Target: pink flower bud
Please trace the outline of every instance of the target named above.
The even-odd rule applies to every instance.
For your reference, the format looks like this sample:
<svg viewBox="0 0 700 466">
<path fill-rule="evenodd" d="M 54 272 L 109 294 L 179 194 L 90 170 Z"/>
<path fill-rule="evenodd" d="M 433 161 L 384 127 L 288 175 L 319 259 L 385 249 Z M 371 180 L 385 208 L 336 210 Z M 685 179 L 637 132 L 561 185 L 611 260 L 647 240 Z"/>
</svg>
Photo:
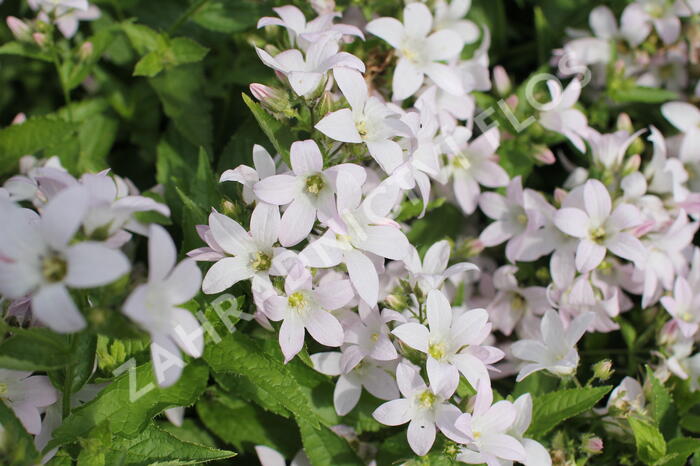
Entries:
<svg viewBox="0 0 700 466">
<path fill-rule="evenodd" d="M 274 113 L 279 113 L 287 116 L 292 110 L 290 104 L 288 95 L 285 91 L 257 83 L 252 83 L 249 87 L 252 94 L 265 108 Z"/>
<path fill-rule="evenodd" d="M 517 95 L 514 94 L 505 99 L 506 104 L 511 108 L 511 109 L 516 110 L 518 106 L 519 102 L 519 99 Z"/>
<path fill-rule="evenodd" d="M 11 124 L 16 125 L 14 124 L 19 124 L 24 123 L 27 119 L 26 115 L 23 113 L 18 113 L 13 119 Z"/>
<path fill-rule="evenodd" d="M 35 33 L 31 35 L 37 45 L 43 48 L 46 42 L 46 36 L 42 33 Z"/>
<path fill-rule="evenodd" d="M 591 454 L 598 454 L 602 453 L 603 449 L 603 440 L 600 438 L 595 436 L 589 438 L 585 441 L 584 448 L 585 451 Z"/>
<path fill-rule="evenodd" d="M 31 29 L 29 25 L 23 21 L 13 16 L 8 16 L 6 20 L 7 25 L 16 39 L 20 41 L 28 42 L 32 40 L 32 36 Z"/>
<path fill-rule="evenodd" d="M 80 48 L 78 53 L 81 60 L 87 60 L 92 56 L 94 49 L 94 47 L 92 43 L 88 41 L 88 42 L 83 43 Z"/>
<path fill-rule="evenodd" d="M 512 85 L 507 73 L 502 66 L 499 65 L 494 68 L 493 73 L 493 78 L 496 90 L 500 96 L 504 96 L 509 95 L 512 89 Z"/>
<path fill-rule="evenodd" d="M 549 165 L 556 163 L 556 158 L 552 151 L 548 147 L 544 146 L 536 146 L 535 159 L 540 162 L 544 164 Z"/>
<path fill-rule="evenodd" d="M 554 198 L 555 202 L 559 205 L 561 205 L 568 193 L 566 190 L 560 188 L 556 188 L 554 191 Z"/>
</svg>

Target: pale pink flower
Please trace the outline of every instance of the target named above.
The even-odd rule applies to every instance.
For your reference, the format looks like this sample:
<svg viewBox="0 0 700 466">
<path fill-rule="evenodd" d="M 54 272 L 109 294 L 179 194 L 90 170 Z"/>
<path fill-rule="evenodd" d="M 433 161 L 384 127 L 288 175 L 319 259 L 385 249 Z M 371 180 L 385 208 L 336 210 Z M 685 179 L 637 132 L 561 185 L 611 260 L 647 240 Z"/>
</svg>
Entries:
<svg viewBox="0 0 700 466">
<path fill-rule="evenodd" d="M 593 270 L 604 260 L 607 251 L 637 264 L 642 262 L 646 254 L 643 244 L 628 231 L 640 223 L 640 214 L 638 209 L 628 204 L 619 204 L 613 211 L 610 195 L 605 186 L 598 180 L 590 180 L 578 191 L 570 193 L 565 200 L 565 206 L 555 214 L 555 223 L 560 230 L 571 236 L 579 239 L 576 254 L 576 266 L 579 271 L 586 272 Z"/>
<path fill-rule="evenodd" d="M 567 376 L 574 374 L 579 363 L 579 356 L 575 346 L 578 341 L 584 334 L 594 319 L 593 313 L 585 313 L 573 320 L 565 330 L 560 317 L 555 310 L 550 310 L 545 313 L 540 328 L 542 335 L 542 340 L 518 340 L 512 346 L 512 353 L 516 358 L 529 362 L 521 368 L 516 380 L 520 381 L 532 373 L 542 370 L 546 370 L 556 375 Z"/>
<path fill-rule="evenodd" d="M 681 30 L 681 22 L 677 16 L 677 12 L 672 2 L 664 0 L 638 0 L 628 5 L 622 13 L 621 22 L 621 29 L 624 36 L 633 47 L 637 47 L 648 37 L 653 27 L 666 45 L 673 43 L 679 38 Z"/>
<path fill-rule="evenodd" d="M 30 372 L 0 369 L 0 384 L 2 401 L 6 403 L 29 433 L 35 435 L 39 434 L 41 430 L 41 413 L 49 406 L 58 401 L 58 393 L 52 385 L 47 376 L 32 376 Z"/>
<path fill-rule="evenodd" d="M 349 413 L 358 404 L 363 388 L 376 397 L 383 400 L 392 400 L 400 397 L 396 382 L 388 370 L 387 365 L 369 360 L 365 360 L 351 369 L 347 370 L 342 369 L 342 356 L 340 352 L 326 352 L 310 355 L 314 366 L 317 371 L 330 376 L 339 376 L 334 391 L 334 406 L 338 415 L 343 416 Z"/>
<path fill-rule="evenodd" d="M 322 154 L 316 143 L 312 140 L 294 142 L 291 147 L 291 157 L 292 173 L 271 176 L 264 179 L 254 185 L 254 194 L 265 202 L 276 205 L 289 205 L 284 212 L 279 227 L 279 241 L 285 247 L 294 246 L 308 237 L 317 218 L 323 222 L 337 215 L 334 195 L 337 189 L 336 180 L 340 173 L 345 173 L 362 184 L 366 176 L 363 168 L 353 164 L 341 164 L 324 170 Z"/>
<path fill-rule="evenodd" d="M 691 288 L 687 280 L 683 277 L 677 277 L 674 285 L 673 296 L 665 296 L 661 298 L 661 303 L 673 318 L 676 322 L 683 336 L 687 338 L 692 337 L 696 334 L 700 325 L 700 297 Z"/>
<path fill-rule="evenodd" d="M 403 161 L 403 155 L 401 147 L 392 139 L 397 136 L 406 134 L 408 129 L 399 119 L 399 115 L 389 109 L 381 99 L 375 96 L 369 96 L 366 82 L 360 73 L 355 70 L 347 68 L 338 68 L 334 70 L 335 80 L 351 108 L 344 108 L 326 115 L 315 125 L 316 129 L 332 139 L 348 143 L 364 143 L 374 159 L 387 174 L 391 174 Z"/>
<path fill-rule="evenodd" d="M 276 169 L 275 162 L 267 150 L 263 147 L 257 144 L 253 146 L 253 158 L 254 168 L 244 165 L 240 165 L 234 169 L 230 169 L 223 172 L 220 178 L 219 182 L 226 182 L 231 181 L 240 183 L 243 187 L 243 199 L 246 204 L 250 204 L 254 201 L 261 201 L 256 196 L 254 192 L 254 185 L 260 181 L 276 174 Z"/>
<path fill-rule="evenodd" d="M 418 284 L 426 293 L 433 289 L 437 289 L 441 288 L 445 280 L 450 277 L 471 271 L 478 272 L 478 267 L 471 263 L 465 262 L 461 262 L 448 267 L 451 251 L 450 243 L 446 240 L 442 240 L 435 243 L 425 252 L 422 262 L 416 249 L 411 246 L 411 252 L 405 260 L 406 268 L 411 274 Z"/>
<path fill-rule="evenodd" d="M 341 346 L 344 340 L 344 331 L 338 319 L 330 312 L 342 308 L 355 296 L 349 280 L 337 280 L 325 282 L 313 288 L 310 278 L 306 280 L 300 280 L 290 275 L 285 282 L 285 290 L 286 296 L 271 296 L 264 301 L 264 312 L 271 321 L 283 321 L 279 333 L 279 343 L 285 358 L 285 363 L 289 362 L 303 347 L 305 330 L 309 332 L 313 339 L 326 346 L 335 347 Z"/>
<path fill-rule="evenodd" d="M 423 84 L 426 74 L 439 86 L 452 94 L 461 95 L 464 91 L 460 78 L 449 66 L 439 62 L 457 57 L 462 49 L 464 42 L 458 33 L 448 29 L 430 34 L 433 24 L 433 19 L 428 7 L 421 3 L 411 3 L 404 8 L 404 20 L 403 24 L 394 18 L 386 17 L 373 20 L 366 26 L 366 30 L 384 40 L 397 50 L 399 58 L 395 70 L 392 84 L 394 100 L 403 100 L 415 94 Z"/>
<path fill-rule="evenodd" d="M 260 48 L 255 49 L 263 63 L 286 77 L 291 87 L 298 96 L 308 97 L 314 95 L 324 84 L 327 78 L 326 73 L 330 70 L 339 67 L 348 67 L 364 73 L 365 67 L 363 62 L 353 55 L 346 52 L 340 52 L 338 42 L 340 34 L 328 33 L 320 37 L 311 44 L 305 54 L 296 49 L 289 49 L 278 54 L 273 57 L 268 53 Z"/>
<path fill-rule="evenodd" d="M 527 455 L 523 446 L 519 440 L 507 433 L 516 420 L 518 412 L 511 402 L 504 400 L 493 403 L 493 394 L 490 385 L 483 380 L 477 387 L 477 392 L 472 412 L 460 415 L 456 422 L 456 428 L 470 439 L 464 445 L 460 450 L 456 460 L 470 464 L 480 464 L 497 465 L 502 460 L 524 462 Z"/>
<path fill-rule="evenodd" d="M 475 23 L 465 18 L 471 6 L 471 0 L 451 0 L 449 3 L 444 0 L 438 0 L 435 5 L 435 9 L 434 30 L 438 31 L 447 29 L 456 32 L 466 44 L 470 44 L 476 41 L 479 37 L 479 28 Z"/>
<path fill-rule="evenodd" d="M 577 79 L 573 79 L 564 90 L 557 80 L 548 80 L 547 84 L 552 100 L 550 103 L 538 106 L 541 111 L 539 121 L 541 125 L 550 130 L 561 134 L 567 137 L 576 148 L 581 152 L 586 152 L 585 145 L 583 140 L 588 134 L 588 125 L 586 117 L 582 112 L 574 107 L 580 97 L 581 89 L 581 82 Z"/>
<path fill-rule="evenodd" d="M 437 428 L 450 439 L 462 442 L 468 439 L 463 433 L 457 431 L 454 425 L 461 412 L 456 406 L 452 405 L 449 401 L 457 387 L 456 383 L 451 386 L 444 385 L 438 389 L 434 384 L 430 373 L 428 376 L 431 386 L 426 386 L 417 368 L 409 362 L 404 361 L 399 364 L 396 371 L 396 377 L 399 389 L 403 397 L 392 400 L 381 405 L 373 412 L 373 417 L 382 424 L 393 426 L 409 423 L 407 434 L 408 442 L 412 450 L 421 457 L 429 452 L 435 440 Z"/>
<path fill-rule="evenodd" d="M 99 287 L 115 281 L 130 270 L 130 263 L 122 252 L 108 247 L 102 243 L 91 241 L 71 243 L 89 209 L 89 193 L 83 186 L 76 186 L 62 191 L 45 206 L 40 217 L 30 210 L 20 208 L 8 201 L 0 201 L 0 215 L 6 223 L 0 234 L 0 270 L 0 293 L 9 298 L 16 299 L 31 295 L 33 315 L 55 331 L 63 333 L 75 332 L 85 327 L 85 319 L 69 294 L 68 288 L 82 289 Z"/>
<path fill-rule="evenodd" d="M 439 290 L 432 290 L 428 295 L 426 304 L 429 329 L 418 323 L 410 322 L 399 326 L 391 332 L 404 343 L 412 348 L 427 354 L 427 370 L 433 387 L 438 390 L 458 384 L 460 372 L 474 388 L 482 380 L 489 381 L 488 368 L 503 357 L 503 352 L 495 347 L 481 345 L 490 334 L 491 325 L 488 321 L 488 313 L 483 309 L 464 310 L 458 309 L 453 310 L 447 298 Z"/>
<path fill-rule="evenodd" d="M 127 316 L 151 335 L 151 352 L 154 370 L 158 382 L 161 387 L 170 386 L 178 380 L 184 366 L 181 358 L 180 349 L 189 355 L 196 358 L 202 355 L 204 343 L 203 333 L 200 324 L 193 314 L 179 306 L 186 303 L 195 297 L 199 291 L 202 278 L 201 272 L 193 260 L 187 259 L 176 265 L 177 253 L 173 240 L 164 228 L 158 225 L 151 225 L 148 244 L 149 267 L 148 282 L 135 288 L 125 302 L 122 310 Z"/>
</svg>

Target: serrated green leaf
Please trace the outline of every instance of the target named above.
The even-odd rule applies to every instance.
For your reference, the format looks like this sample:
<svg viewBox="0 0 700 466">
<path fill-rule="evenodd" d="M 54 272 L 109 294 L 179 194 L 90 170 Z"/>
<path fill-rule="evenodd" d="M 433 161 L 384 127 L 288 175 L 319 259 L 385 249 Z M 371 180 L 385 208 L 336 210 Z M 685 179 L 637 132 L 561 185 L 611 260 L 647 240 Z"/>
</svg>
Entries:
<svg viewBox="0 0 700 466">
<path fill-rule="evenodd" d="M 287 126 L 282 122 L 277 120 L 251 99 L 246 94 L 242 94 L 243 100 L 254 116 L 263 131 L 275 148 L 282 156 L 285 162 L 290 166 L 290 148 L 295 139 Z"/>
<path fill-rule="evenodd" d="M 655 466 L 683 466 L 687 463 L 687 458 L 692 454 L 700 452 L 700 439 L 696 438 L 678 437 L 668 442 L 666 455 L 655 463 Z"/>
<path fill-rule="evenodd" d="M 668 389 L 663 385 L 659 379 L 655 377 L 651 369 L 647 365 L 647 379 L 651 381 L 651 392 L 648 399 L 650 406 L 650 412 L 657 426 L 667 439 L 671 438 L 674 436 L 678 423 L 676 412 L 672 397 Z"/>
<path fill-rule="evenodd" d="M 185 37 L 179 37 L 171 40 L 169 46 L 169 50 L 172 55 L 174 65 L 179 65 L 198 62 L 204 59 L 210 50 L 193 40 Z"/>
<path fill-rule="evenodd" d="M 13 370 L 36 371 L 43 371 L 63 368 L 72 362 L 72 356 L 65 337 L 43 328 L 36 328 L 32 329 L 12 329 L 16 334 L 3 341 L 0 345 L 0 367 Z"/>
<path fill-rule="evenodd" d="M 239 332 L 227 335 L 218 345 L 209 345 L 205 348 L 204 359 L 215 372 L 238 374 L 246 377 L 260 389 L 265 391 L 270 397 L 290 411 L 299 419 L 303 419 L 313 427 L 319 426 L 321 421 L 320 417 L 315 411 L 307 394 L 302 389 L 289 368 L 284 365 L 281 359 L 273 357 L 266 351 L 260 342 Z"/>
<path fill-rule="evenodd" d="M 293 421 L 265 411 L 254 404 L 241 399 L 236 399 L 220 390 L 213 390 L 210 397 L 201 400 L 196 404 L 197 414 L 207 428 L 228 444 L 233 445 L 236 450 L 254 453 L 254 445 L 266 445 L 289 457 L 293 457 L 299 449 L 301 444 L 300 438 L 296 433 L 296 427 Z"/>
<path fill-rule="evenodd" d="M 147 466 L 159 464 L 164 465 L 192 465 L 234 457 L 236 453 L 182 440 L 152 424 L 133 438 L 116 438 L 111 449 L 106 455 L 107 464 L 119 464 L 125 466 Z"/>
<path fill-rule="evenodd" d="M 600 387 L 586 387 L 556 391 L 534 398 L 533 403 L 533 409 L 532 422 L 527 432 L 527 436 L 537 437 L 544 435 L 563 421 L 589 410 L 611 390 L 612 386 L 602 386 Z"/>
<path fill-rule="evenodd" d="M 324 466 L 328 465 L 341 466 L 348 466 L 352 465 L 359 466 L 364 464 L 350 447 L 345 439 L 340 437 L 325 426 L 314 427 L 304 420 L 297 418 L 305 453 L 313 466 Z"/>
<path fill-rule="evenodd" d="M 134 389 L 138 391 L 143 390 L 151 383 L 153 387 L 142 396 L 132 400 L 130 390 L 130 370 L 121 375 L 101 392 L 94 400 L 74 410 L 54 432 L 54 437 L 47 449 L 70 442 L 84 436 L 98 425 L 107 421 L 113 433 L 129 437 L 135 436 L 144 429 L 155 415 L 170 407 L 191 405 L 204 390 L 208 379 L 208 371 L 205 365 L 197 361 L 187 365 L 177 383 L 167 388 L 157 388 L 151 363 L 144 364 L 136 368 L 136 385 Z"/>
<path fill-rule="evenodd" d="M 162 55 L 159 51 L 152 51 L 143 56 L 137 63 L 134 69 L 133 75 L 136 76 L 153 77 L 162 71 L 164 67 Z"/>
<path fill-rule="evenodd" d="M 648 422 L 638 418 L 630 417 L 629 422 L 634 435 L 638 458 L 647 465 L 653 464 L 665 455 L 667 450 L 667 446 L 663 436 L 659 430 L 655 426 Z"/>
<path fill-rule="evenodd" d="M 61 143 L 74 135 L 75 125 L 59 119 L 37 118 L 31 118 L 23 123 L 10 126 L 0 130 L 0 175 L 17 170 L 17 163 L 22 156 L 36 153 L 55 144 Z"/>
</svg>

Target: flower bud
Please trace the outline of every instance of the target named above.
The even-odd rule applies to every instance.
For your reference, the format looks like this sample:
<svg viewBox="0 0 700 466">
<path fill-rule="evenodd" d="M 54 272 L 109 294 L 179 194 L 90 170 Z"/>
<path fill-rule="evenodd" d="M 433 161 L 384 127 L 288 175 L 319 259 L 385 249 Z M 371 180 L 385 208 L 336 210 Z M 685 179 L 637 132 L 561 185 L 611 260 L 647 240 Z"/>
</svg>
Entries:
<svg viewBox="0 0 700 466">
<path fill-rule="evenodd" d="M 603 452 L 603 441 L 600 437 L 594 436 L 586 436 L 583 441 L 583 450 L 587 453 L 595 455 L 595 454 L 599 454 Z"/>
<path fill-rule="evenodd" d="M 324 91 L 324 92 L 319 100 L 316 105 L 316 114 L 320 116 L 324 116 L 333 111 L 334 106 L 334 102 L 332 94 L 328 91 Z"/>
<path fill-rule="evenodd" d="M 493 74 L 493 78 L 495 87 L 497 92 L 500 96 L 504 97 L 510 94 L 512 90 L 512 85 L 509 77 L 506 71 L 502 66 L 498 65 L 499 66 L 494 67 Z"/>
<path fill-rule="evenodd" d="M 7 16 L 6 21 L 7 25 L 16 39 L 19 41 L 28 42 L 32 42 L 32 34 L 31 29 L 29 25 L 23 21 L 17 18 L 12 16 Z"/>
<path fill-rule="evenodd" d="M 94 46 L 91 42 L 87 41 L 87 42 L 83 43 L 80 48 L 78 52 L 79 58 L 84 61 L 89 59 L 92 55 L 94 50 Z"/>
<path fill-rule="evenodd" d="M 616 126 L 619 131 L 626 131 L 629 133 L 634 133 L 634 128 L 631 119 L 627 113 L 622 113 L 618 116 Z"/>
<path fill-rule="evenodd" d="M 238 205 L 228 200 L 225 199 L 221 201 L 221 213 L 232 218 L 236 218 L 240 215 L 241 211 Z"/>
<path fill-rule="evenodd" d="M 641 158 L 638 152 L 628 158 L 623 167 L 622 177 L 624 177 L 639 170 L 641 163 Z"/>
<path fill-rule="evenodd" d="M 288 94 L 284 91 L 280 89 L 274 88 L 258 83 L 252 83 L 249 87 L 252 94 L 261 104 L 265 108 L 274 114 L 287 117 L 291 116 L 290 114 L 293 110 L 290 103 Z"/>
<path fill-rule="evenodd" d="M 605 359 L 598 362 L 593 365 L 593 373 L 594 377 L 602 381 L 608 380 L 614 372 L 614 370 L 612 367 L 612 361 L 608 359 Z"/>
<path fill-rule="evenodd" d="M 35 33 L 31 35 L 35 43 L 39 46 L 43 48 L 45 46 L 46 42 L 46 36 L 42 33 Z"/>
<path fill-rule="evenodd" d="M 556 163 L 556 158 L 552 151 L 547 147 L 543 145 L 537 145 L 533 147 L 536 151 L 534 156 L 537 161 L 546 165 L 550 165 Z"/>
</svg>

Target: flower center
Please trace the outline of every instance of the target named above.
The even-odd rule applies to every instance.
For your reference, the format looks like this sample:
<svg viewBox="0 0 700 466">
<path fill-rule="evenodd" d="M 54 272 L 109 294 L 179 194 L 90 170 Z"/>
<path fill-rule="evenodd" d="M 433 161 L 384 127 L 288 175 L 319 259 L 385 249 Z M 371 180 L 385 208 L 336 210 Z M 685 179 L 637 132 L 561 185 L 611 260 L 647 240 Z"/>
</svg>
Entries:
<svg viewBox="0 0 700 466">
<path fill-rule="evenodd" d="M 512 310 L 519 311 L 523 310 L 525 307 L 525 301 L 521 295 L 515 294 L 511 300 L 511 306 Z"/>
<path fill-rule="evenodd" d="M 306 298 L 302 292 L 295 292 L 288 297 L 288 306 L 298 311 L 302 310 L 306 307 L 308 303 Z"/>
<path fill-rule="evenodd" d="M 602 227 L 598 227 L 593 229 L 589 232 L 591 240 L 599 244 L 602 243 L 605 238 L 606 234 L 605 229 Z"/>
<path fill-rule="evenodd" d="M 323 188 L 324 188 L 326 184 L 324 179 L 322 175 L 318 174 L 314 174 L 306 178 L 305 187 L 306 191 L 317 196 Z"/>
<path fill-rule="evenodd" d="M 253 256 L 250 262 L 250 265 L 253 270 L 257 272 L 261 272 L 269 270 L 271 266 L 271 257 L 268 255 L 258 250 Z"/>
<path fill-rule="evenodd" d="M 528 218 L 526 214 L 525 213 L 521 213 L 517 215 L 516 219 L 519 224 L 523 225 L 527 224 Z"/>
<path fill-rule="evenodd" d="M 647 6 L 646 9 L 647 13 L 651 16 L 655 18 L 659 18 L 663 17 L 665 10 L 663 6 L 657 3 L 656 4 L 652 4 Z"/>
<path fill-rule="evenodd" d="M 468 157 L 464 155 L 460 155 L 455 157 L 452 159 L 452 164 L 455 169 L 469 170 L 471 163 Z"/>
<path fill-rule="evenodd" d="M 370 338 L 372 340 L 370 341 L 376 342 L 378 341 L 380 334 L 375 332 L 376 333 L 371 334 Z"/>
<path fill-rule="evenodd" d="M 686 322 L 690 322 L 693 320 L 693 316 L 690 312 L 686 311 L 679 316 L 682 320 Z"/>
<path fill-rule="evenodd" d="M 428 349 L 428 354 L 433 358 L 437 360 L 441 360 L 445 357 L 446 353 L 446 349 L 444 343 L 430 343 Z"/>
<path fill-rule="evenodd" d="M 356 122 L 356 127 L 358 132 L 363 139 L 368 135 L 369 131 L 368 132 L 367 122 L 364 118 Z"/>
<path fill-rule="evenodd" d="M 68 265 L 65 259 L 56 254 L 51 254 L 43 259 L 42 264 L 42 274 L 45 280 L 51 283 L 61 282 L 66 276 L 68 271 Z"/>
<path fill-rule="evenodd" d="M 418 403 L 420 407 L 425 408 L 431 408 L 435 404 L 437 400 L 437 396 L 430 390 L 424 390 L 418 397 Z"/>
</svg>

